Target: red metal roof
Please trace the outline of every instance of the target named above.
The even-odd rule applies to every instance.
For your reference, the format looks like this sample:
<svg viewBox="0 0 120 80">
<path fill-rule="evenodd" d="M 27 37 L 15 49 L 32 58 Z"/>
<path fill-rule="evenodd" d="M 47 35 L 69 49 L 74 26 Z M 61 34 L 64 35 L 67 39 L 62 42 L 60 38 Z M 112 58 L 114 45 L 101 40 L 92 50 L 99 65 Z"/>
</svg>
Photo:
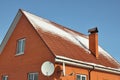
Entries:
<svg viewBox="0 0 120 80">
<path fill-rule="evenodd" d="M 101 65 L 108 67 L 115 68 L 120 68 L 120 64 L 104 50 L 99 46 L 99 57 L 97 60 L 93 54 L 92 55 L 88 48 L 88 36 L 87 36 L 83 34 L 67 28 L 63 26 L 58 24 L 42 18 L 34 15 L 25 11 L 22 11 L 22 12 L 27 18 L 33 26 L 40 36 L 44 41 L 47 45 L 54 55 L 62 56 L 65 57 L 81 61 L 84 61 L 89 63 L 93 63 Z"/>
</svg>

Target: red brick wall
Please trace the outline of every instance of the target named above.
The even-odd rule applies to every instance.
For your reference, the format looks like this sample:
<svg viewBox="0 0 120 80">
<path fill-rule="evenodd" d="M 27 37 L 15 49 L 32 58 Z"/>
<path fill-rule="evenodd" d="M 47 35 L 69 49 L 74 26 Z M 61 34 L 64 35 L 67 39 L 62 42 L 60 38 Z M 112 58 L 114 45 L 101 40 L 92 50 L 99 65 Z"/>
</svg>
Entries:
<svg viewBox="0 0 120 80">
<path fill-rule="evenodd" d="M 104 72 L 97 71 L 93 71 L 92 70 L 91 75 L 92 73 L 91 80 L 120 80 L 120 75 L 108 73 Z"/>
<path fill-rule="evenodd" d="M 63 76 L 62 72 L 60 77 L 60 72 L 57 73 L 57 71 L 62 70 L 63 70 L 62 64 L 56 64 L 55 66 L 60 68 L 55 68 L 58 70 L 56 71 L 55 71 L 54 77 L 55 75 L 55 80 L 76 80 L 76 74 L 86 75 L 88 79 L 88 76 L 89 74 L 87 69 L 82 68 L 68 65 L 65 66 L 65 72 L 66 76 Z M 75 73 L 73 75 L 69 75 L 72 73 Z M 59 76 L 58 77 L 58 75 L 59 75 Z"/>
<path fill-rule="evenodd" d="M 39 78 L 40 80 L 44 80 L 44 78 L 41 73 L 40 70 L 41 72 L 41 64 L 45 61 L 47 60 L 53 62 L 54 64 L 54 58 L 50 51 L 49 50 L 39 36 L 32 26 L 27 20 L 25 17 L 26 16 L 22 16 L 20 20 L 17 25 L 17 26 L 12 34 L 12 35 L 8 41 L 8 42 L 5 47 L 1 55 L 0 56 L 0 78 L 3 75 L 8 75 L 9 80 L 27 80 L 27 73 L 32 72 L 39 72 Z M 26 39 L 25 46 L 25 50 L 23 55 L 16 56 L 17 40 L 22 38 L 25 38 Z"/>
</svg>

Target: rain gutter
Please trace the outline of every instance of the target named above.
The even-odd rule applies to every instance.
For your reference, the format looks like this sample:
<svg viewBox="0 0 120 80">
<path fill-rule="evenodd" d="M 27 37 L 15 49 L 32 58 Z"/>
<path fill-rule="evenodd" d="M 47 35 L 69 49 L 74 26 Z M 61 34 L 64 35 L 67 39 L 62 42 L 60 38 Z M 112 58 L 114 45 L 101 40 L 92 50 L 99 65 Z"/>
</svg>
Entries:
<svg viewBox="0 0 120 80">
<path fill-rule="evenodd" d="M 55 61 L 57 63 L 63 63 L 63 61 L 66 65 L 67 64 L 80 67 L 89 69 L 90 70 L 97 70 L 101 71 L 106 72 L 117 74 L 120 74 L 120 70 L 115 68 L 107 67 L 100 65 L 92 63 L 85 62 L 73 59 L 61 56 L 56 56 Z"/>
</svg>

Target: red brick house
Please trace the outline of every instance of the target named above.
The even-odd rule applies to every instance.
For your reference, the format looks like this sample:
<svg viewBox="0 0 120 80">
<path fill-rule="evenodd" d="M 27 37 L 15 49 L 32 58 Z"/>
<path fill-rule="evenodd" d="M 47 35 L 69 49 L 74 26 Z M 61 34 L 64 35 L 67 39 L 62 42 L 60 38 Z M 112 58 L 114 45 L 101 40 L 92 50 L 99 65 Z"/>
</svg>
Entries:
<svg viewBox="0 0 120 80">
<path fill-rule="evenodd" d="M 21 10 L 19 10 L 5 37 L 1 44 L 0 49 L 0 80 L 120 80 L 120 63 L 118 62 L 103 49 L 98 45 L 98 32 L 97 28 L 89 29 L 89 34 L 88 36 L 83 34 L 67 28 L 63 26 L 37 16 L 25 11 Z M 54 73 L 49 75 L 49 76 L 44 74 L 41 72 L 41 68 L 44 62 L 45 62 L 48 61 L 54 64 Z"/>
</svg>

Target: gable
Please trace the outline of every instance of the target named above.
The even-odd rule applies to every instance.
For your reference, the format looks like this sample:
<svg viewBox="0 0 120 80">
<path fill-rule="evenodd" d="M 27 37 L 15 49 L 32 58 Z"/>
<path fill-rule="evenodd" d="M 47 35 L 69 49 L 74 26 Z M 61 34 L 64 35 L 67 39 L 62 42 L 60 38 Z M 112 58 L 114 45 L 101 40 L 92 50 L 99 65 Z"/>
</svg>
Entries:
<svg viewBox="0 0 120 80">
<path fill-rule="evenodd" d="M 7 43 L 5 44 L 3 49 L 1 49 L 2 51 L 0 57 L 1 63 L 0 65 L 8 64 L 6 65 L 13 64 L 10 62 L 16 63 L 18 60 L 18 65 L 20 60 L 22 57 L 22 61 L 25 61 L 23 60 L 27 61 L 31 60 L 32 62 L 33 58 L 35 62 L 36 58 L 38 60 L 37 63 L 38 61 L 43 62 L 41 61 L 46 60 L 52 61 L 54 60 L 54 56 L 46 45 L 42 39 L 38 34 L 34 28 L 29 22 L 25 16 L 21 14 L 21 12 L 18 13 L 22 15 L 20 16 L 19 17 L 19 21 L 18 19 L 17 23 L 14 23 L 17 25 L 10 27 L 10 28 L 7 34 L 7 39 L 8 39 L 7 41 L 5 36 L 5 38 L 6 42 L 3 41 L 3 43 Z M 17 47 L 17 42 L 19 39 L 23 39 L 24 37 L 25 41 L 25 52 L 24 52 L 25 54 L 18 56 L 16 55 Z M 12 33 L 11 34 L 11 35 L 8 34 Z"/>
<path fill-rule="evenodd" d="M 2 75 L 7 74 L 11 77 L 9 78 L 12 79 L 19 78 L 19 79 L 24 76 L 26 76 L 26 78 L 23 79 L 27 79 L 27 77 L 26 74 L 33 71 L 39 71 L 40 74 L 42 74 L 40 70 L 41 66 L 44 63 L 42 62 L 48 61 L 52 61 L 50 62 L 54 63 L 54 58 L 55 58 L 54 56 L 44 42 L 38 34 L 34 28 L 23 14 L 22 14 L 19 19 L 19 20 L 16 24 L 16 25 L 4 47 L 1 54 L 0 55 L 0 71 Z M 23 39 L 24 38 L 25 40 L 25 45 L 24 54 L 18 55 L 16 55 L 17 47 L 17 43 L 19 39 Z"/>
</svg>

